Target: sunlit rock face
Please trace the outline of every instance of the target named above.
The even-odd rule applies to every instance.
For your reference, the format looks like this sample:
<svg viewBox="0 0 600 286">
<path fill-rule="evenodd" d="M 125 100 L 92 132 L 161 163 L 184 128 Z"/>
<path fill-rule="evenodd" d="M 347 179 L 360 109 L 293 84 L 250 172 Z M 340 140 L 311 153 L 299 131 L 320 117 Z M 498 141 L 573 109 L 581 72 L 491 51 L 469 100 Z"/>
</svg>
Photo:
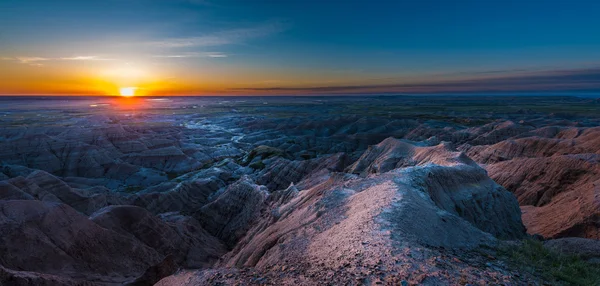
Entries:
<svg viewBox="0 0 600 286">
<path fill-rule="evenodd" d="M 463 150 L 477 161 L 485 165 L 491 177 L 516 195 L 523 209 L 523 219 L 530 233 L 556 238 L 573 236 L 600 239 L 597 217 L 600 213 L 599 202 L 596 194 L 599 183 L 600 128 L 549 127 L 522 134 L 514 139 L 500 142 L 493 145 L 465 146 Z"/>
<path fill-rule="evenodd" d="M 87 102 L 67 112 L 50 112 L 25 120 L 19 110 L 5 111 L 0 118 L 0 239 L 0 282 L 10 281 L 17 285 L 146 284 L 171 285 L 255 284 L 298 285 L 384 283 L 402 283 L 442 285 L 494 281 L 518 285 L 538 281 L 503 263 L 488 266 L 480 251 L 536 233 L 548 238 L 564 238 L 547 247 L 583 245 L 592 260 L 595 245 L 586 240 L 569 240 L 571 236 L 599 239 L 598 209 L 600 120 L 588 114 L 561 115 L 523 109 L 535 99 L 514 99 L 501 113 L 496 110 L 504 101 L 488 99 L 462 101 L 478 106 L 478 111 L 454 111 L 456 103 L 437 98 L 436 104 L 411 97 L 373 97 L 368 100 L 327 98 L 268 99 L 221 100 L 214 97 L 149 101 L 141 109 L 118 109 L 106 102 Z M 563 97 L 558 102 L 589 104 Z M 565 109 L 554 102 L 543 110 Z"/>
<path fill-rule="evenodd" d="M 440 247 L 472 248 L 484 244 L 494 245 L 495 237 L 508 238 L 519 238 L 524 236 L 525 230 L 521 222 L 517 201 L 509 192 L 489 179 L 484 170 L 474 164 L 467 158 L 447 161 L 448 154 L 435 147 L 428 147 L 433 151 L 421 162 L 423 166 L 394 168 L 390 170 L 376 173 L 364 178 L 337 172 L 329 172 L 326 180 L 309 186 L 301 181 L 298 185 L 305 185 L 306 189 L 300 191 L 286 190 L 284 196 L 291 196 L 282 201 L 279 192 L 273 193 L 275 203 L 271 205 L 270 217 L 250 230 L 251 239 L 238 244 L 228 265 L 233 266 L 269 266 L 277 263 L 281 253 L 293 254 L 309 263 L 341 256 L 354 254 L 349 248 L 348 253 L 333 253 L 335 247 L 347 247 L 338 241 L 354 244 L 373 239 L 370 233 L 376 229 L 375 225 L 388 229 L 386 237 L 388 243 L 412 243 Z M 273 243 L 289 240 L 322 241 L 322 246 L 311 244 L 315 253 L 299 253 L 295 243 L 286 243 L 273 250 Z M 396 143 L 391 139 L 383 142 L 379 146 Z M 405 160 L 416 160 L 414 155 L 405 155 Z M 392 158 L 392 154 L 385 154 L 384 157 Z M 407 143 L 405 147 L 416 148 Z M 364 156 L 369 157 L 368 150 Z"/>
</svg>

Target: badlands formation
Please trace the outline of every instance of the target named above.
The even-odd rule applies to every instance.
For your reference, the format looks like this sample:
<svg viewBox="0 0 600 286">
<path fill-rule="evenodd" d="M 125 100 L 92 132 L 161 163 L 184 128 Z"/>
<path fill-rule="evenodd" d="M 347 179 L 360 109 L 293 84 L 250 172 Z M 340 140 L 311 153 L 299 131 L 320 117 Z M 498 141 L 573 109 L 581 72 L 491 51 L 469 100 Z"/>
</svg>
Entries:
<svg viewBox="0 0 600 286">
<path fill-rule="evenodd" d="M 318 98 L 205 98 L 139 99 L 138 104 L 122 106 L 114 99 L 3 99 L 0 117 L 0 285 L 457 285 L 570 283 L 549 278 L 519 266 L 503 253 L 530 240 L 541 240 L 548 251 L 579 255 L 589 264 L 600 260 L 600 101 L 573 97 L 533 98 L 426 98 L 414 97 Z"/>
</svg>

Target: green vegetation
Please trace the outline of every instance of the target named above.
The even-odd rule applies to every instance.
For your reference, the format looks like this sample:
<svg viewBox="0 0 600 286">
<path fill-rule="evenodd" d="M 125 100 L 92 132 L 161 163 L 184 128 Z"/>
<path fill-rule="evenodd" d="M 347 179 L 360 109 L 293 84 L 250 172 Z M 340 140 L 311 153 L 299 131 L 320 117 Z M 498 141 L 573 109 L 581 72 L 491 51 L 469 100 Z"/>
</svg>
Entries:
<svg viewBox="0 0 600 286">
<path fill-rule="evenodd" d="M 542 242 L 534 240 L 526 240 L 519 246 L 503 249 L 500 253 L 507 257 L 507 259 L 521 270 L 542 278 L 553 285 L 600 285 L 600 266 L 587 262 L 576 256 L 560 254 L 552 251 L 544 247 Z"/>
<path fill-rule="evenodd" d="M 250 168 L 257 169 L 264 169 L 266 167 L 264 163 L 261 161 L 257 161 L 259 162 L 255 162 L 249 165 Z"/>
<path fill-rule="evenodd" d="M 180 176 L 177 172 L 166 172 L 166 173 L 168 180 L 172 180 Z"/>
<path fill-rule="evenodd" d="M 257 147 L 256 147 L 248 153 L 248 154 L 243 160 L 242 165 L 247 165 L 251 163 L 256 157 L 260 157 L 261 160 L 277 156 L 282 157 L 286 157 L 286 155 L 284 151 L 280 149 L 268 146 L 262 145 Z M 256 165 L 259 167 L 260 169 L 260 165 Z M 263 167 L 261 169 L 265 167 L 263 165 Z"/>
<path fill-rule="evenodd" d="M 302 159 L 307 160 L 314 158 L 312 154 L 308 153 L 304 153 L 300 154 L 300 156 Z"/>
<path fill-rule="evenodd" d="M 123 191 L 127 193 L 136 193 L 144 189 L 142 188 L 144 187 L 137 185 L 129 185 L 128 187 L 127 185 Z"/>
</svg>

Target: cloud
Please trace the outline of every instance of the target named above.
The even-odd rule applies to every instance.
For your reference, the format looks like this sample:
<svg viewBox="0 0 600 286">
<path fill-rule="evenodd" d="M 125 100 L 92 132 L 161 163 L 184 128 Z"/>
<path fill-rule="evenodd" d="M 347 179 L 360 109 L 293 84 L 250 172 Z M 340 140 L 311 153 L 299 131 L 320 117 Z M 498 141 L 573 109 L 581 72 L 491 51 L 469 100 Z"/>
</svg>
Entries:
<svg viewBox="0 0 600 286">
<path fill-rule="evenodd" d="M 51 60 L 50 58 L 36 57 L 15 57 L 15 59 L 22 63 L 27 64 L 36 63 L 42 61 L 46 61 Z"/>
<path fill-rule="evenodd" d="M 36 66 L 39 67 L 44 65 L 40 62 L 51 60 L 49 58 L 37 57 L 13 57 L 15 58 L 9 57 L 2 57 L 1 60 L 16 61 L 20 63 L 25 64 L 32 66 Z"/>
<path fill-rule="evenodd" d="M 225 58 L 229 56 L 225 54 L 224 54 L 209 54 L 208 57 L 215 58 Z"/>
<path fill-rule="evenodd" d="M 228 55 L 223 53 L 217 52 L 192 52 L 188 53 L 173 54 L 161 55 L 155 55 L 151 57 L 160 58 L 224 58 L 228 57 Z"/>
<path fill-rule="evenodd" d="M 483 78 L 477 78 L 449 81 L 444 80 L 415 83 L 399 83 L 364 85 L 323 86 L 305 87 L 251 87 L 230 89 L 234 91 L 248 91 L 272 93 L 286 93 L 332 94 L 347 93 L 432 93 L 455 92 L 516 92 L 539 91 L 600 91 L 600 68 L 569 70 L 557 70 L 533 72 L 525 74 Z"/>
<path fill-rule="evenodd" d="M 275 22 L 249 28 L 244 28 L 222 31 L 200 36 L 189 37 L 171 38 L 158 41 L 150 41 L 144 44 L 155 47 L 172 48 L 203 47 L 228 45 L 237 44 L 241 44 L 247 41 L 258 38 L 265 37 L 282 32 L 287 28 L 286 24 L 279 22 Z"/>
<path fill-rule="evenodd" d="M 105 58 L 101 58 L 97 56 L 76 56 L 72 57 L 62 57 L 57 59 L 64 60 L 85 61 L 100 61 L 113 60 L 111 59 Z"/>
<path fill-rule="evenodd" d="M 101 61 L 112 60 L 114 59 L 103 58 L 96 56 L 83 56 L 65 57 L 51 58 L 47 57 L 27 56 L 18 56 L 16 57 L 0 57 L 0 60 L 11 61 L 16 61 L 20 63 L 35 66 L 40 66 L 44 65 L 40 62 L 55 61 Z"/>
</svg>

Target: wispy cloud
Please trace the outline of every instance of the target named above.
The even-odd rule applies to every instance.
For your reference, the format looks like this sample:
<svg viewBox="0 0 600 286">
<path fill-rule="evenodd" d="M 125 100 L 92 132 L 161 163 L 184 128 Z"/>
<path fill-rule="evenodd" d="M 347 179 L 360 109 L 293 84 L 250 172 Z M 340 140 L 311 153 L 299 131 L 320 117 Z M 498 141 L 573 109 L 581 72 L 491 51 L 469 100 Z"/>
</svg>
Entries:
<svg viewBox="0 0 600 286">
<path fill-rule="evenodd" d="M 15 61 L 24 64 L 35 66 L 43 66 L 42 62 L 55 61 L 102 61 L 113 60 L 115 59 L 104 58 L 97 56 L 85 56 L 63 57 L 59 57 L 55 58 L 49 57 L 27 56 L 18 56 L 16 57 L 0 57 L 0 60 L 7 61 Z"/>
<path fill-rule="evenodd" d="M 22 63 L 27 64 L 34 63 L 38 62 L 51 60 L 50 58 L 36 57 L 16 57 L 15 59 Z"/>
<path fill-rule="evenodd" d="M 114 59 L 98 57 L 99 56 L 75 56 L 73 57 L 62 57 L 58 59 L 63 60 L 83 61 L 103 61 L 114 60 Z"/>
<path fill-rule="evenodd" d="M 360 93 L 425 93 L 448 92 L 516 92 L 539 91 L 600 91 L 600 66 L 599 68 L 564 70 L 556 70 L 542 71 L 520 75 L 510 75 L 495 77 L 458 80 L 450 81 L 446 80 L 432 81 L 417 83 L 399 83 L 364 85 L 347 85 L 300 87 L 252 87 L 231 89 L 231 91 L 247 91 L 288 94 L 292 93 L 321 94 Z"/>
<path fill-rule="evenodd" d="M 174 38 L 170 38 L 158 41 L 150 41 L 144 44 L 155 47 L 172 48 L 201 47 L 218 46 L 237 44 L 241 44 L 253 39 L 265 37 L 282 32 L 288 27 L 285 23 L 278 22 L 274 22 L 254 27 L 237 29 L 222 31 L 200 36 Z"/>
<path fill-rule="evenodd" d="M 172 54 L 162 55 L 154 55 L 151 57 L 158 58 L 224 58 L 228 57 L 228 55 L 223 53 L 217 52 L 191 52 L 189 53 Z"/>
<path fill-rule="evenodd" d="M 224 54 L 209 54 L 208 57 L 215 58 L 225 58 L 229 56 L 225 54 Z"/>
<path fill-rule="evenodd" d="M 50 60 L 49 58 L 39 57 L 16 57 L 12 58 L 8 57 L 3 57 L 2 60 L 16 61 L 22 64 L 24 64 L 32 66 L 36 66 L 39 67 L 44 65 L 40 62 L 42 62 Z"/>
</svg>

